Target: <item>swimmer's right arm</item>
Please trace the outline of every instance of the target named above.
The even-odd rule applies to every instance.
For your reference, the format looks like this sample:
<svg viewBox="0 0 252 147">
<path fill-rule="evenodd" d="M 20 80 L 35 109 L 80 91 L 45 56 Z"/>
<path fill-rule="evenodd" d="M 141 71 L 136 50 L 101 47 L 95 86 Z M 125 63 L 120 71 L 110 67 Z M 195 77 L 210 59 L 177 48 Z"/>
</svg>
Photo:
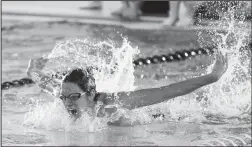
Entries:
<svg viewBox="0 0 252 147">
<path fill-rule="evenodd" d="M 31 59 L 29 62 L 28 66 L 27 71 L 26 70 L 28 76 L 36 83 L 37 83 L 40 88 L 46 91 L 55 96 L 57 96 L 57 92 L 56 90 L 59 85 L 60 84 L 55 81 L 49 76 L 42 72 L 42 68 L 43 69 L 45 65 L 48 60 L 49 59 L 43 58 L 37 58 L 35 59 Z"/>
</svg>

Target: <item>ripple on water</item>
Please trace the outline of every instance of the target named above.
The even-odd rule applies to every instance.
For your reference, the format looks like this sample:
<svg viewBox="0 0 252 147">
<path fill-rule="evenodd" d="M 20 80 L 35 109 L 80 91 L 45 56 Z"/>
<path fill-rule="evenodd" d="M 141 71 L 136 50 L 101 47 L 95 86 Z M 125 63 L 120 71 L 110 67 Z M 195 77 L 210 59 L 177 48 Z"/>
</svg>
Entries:
<svg viewBox="0 0 252 147">
<path fill-rule="evenodd" d="M 2 137 L 2 144 L 5 145 L 14 145 L 12 144 L 21 145 L 27 144 L 30 145 L 34 145 L 39 144 L 46 143 L 49 141 L 46 138 L 46 136 L 42 134 L 32 133 L 28 133 L 24 134 L 3 134 Z"/>
</svg>

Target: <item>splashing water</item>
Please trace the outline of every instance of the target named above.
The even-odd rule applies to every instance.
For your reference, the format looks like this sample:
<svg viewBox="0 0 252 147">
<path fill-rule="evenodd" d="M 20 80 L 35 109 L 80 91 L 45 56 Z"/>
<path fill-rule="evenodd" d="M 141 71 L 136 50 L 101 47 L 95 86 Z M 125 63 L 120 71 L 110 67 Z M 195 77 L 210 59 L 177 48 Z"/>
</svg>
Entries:
<svg viewBox="0 0 252 147">
<path fill-rule="evenodd" d="M 193 93 L 183 96 L 177 98 L 164 103 L 134 111 L 138 111 L 137 119 L 144 123 L 153 120 L 150 115 L 146 116 L 141 114 L 146 114 L 146 112 L 161 112 L 165 114 L 166 120 L 192 122 L 208 122 L 213 120 L 209 120 L 215 117 L 214 121 L 228 123 L 233 122 L 228 118 L 238 118 L 239 121 L 244 118 L 246 122 L 251 120 L 251 70 L 251 64 L 250 60 L 251 56 L 251 50 L 246 48 L 250 41 L 251 33 L 250 29 L 251 27 L 251 22 L 245 22 L 245 13 L 241 16 L 239 20 L 235 20 L 235 14 L 237 10 L 240 11 L 243 6 L 251 6 L 250 2 L 240 2 L 236 6 L 228 7 L 227 12 L 219 12 L 221 17 L 217 28 L 222 28 L 227 32 L 220 32 L 216 30 L 209 30 L 208 33 L 212 40 L 211 41 L 223 55 L 227 55 L 228 59 L 228 68 L 226 72 L 218 82 L 211 84 L 200 89 Z M 198 31 L 199 39 L 199 43 L 203 46 L 208 43 L 206 38 L 203 37 L 202 32 Z M 210 72 L 213 66 L 213 64 L 206 69 L 206 74 Z M 204 93 L 200 95 L 197 93 L 202 90 Z M 195 98 L 200 97 L 202 98 L 200 102 Z"/>
<path fill-rule="evenodd" d="M 48 130 L 70 131 L 78 131 L 80 130 L 86 132 L 90 132 L 99 131 L 106 127 L 106 120 L 101 118 L 93 118 L 89 115 L 89 111 L 83 112 L 82 116 L 78 119 L 75 122 L 71 117 L 70 118 L 68 113 L 65 109 L 64 106 L 60 100 L 57 99 L 52 102 L 41 104 L 37 103 L 32 110 L 28 112 L 25 116 L 25 120 L 22 124 L 26 126 L 31 126 L 35 128 L 44 128 Z"/>
<path fill-rule="evenodd" d="M 136 48 L 131 47 L 128 41 L 124 38 L 123 42 L 121 47 L 117 47 L 112 41 L 105 42 L 97 42 L 99 43 L 92 42 L 87 39 L 83 40 L 77 39 L 73 41 L 69 40 L 63 42 L 59 42 L 49 54 L 44 55 L 44 57 L 50 58 L 44 70 L 48 73 L 53 73 L 57 72 L 62 73 L 66 71 L 76 68 L 80 68 L 85 69 L 91 67 L 93 68 L 92 72 L 94 77 L 96 81 L 97 92 L 107 92 L 130 91 L 135 89 L 134 82 L 134 76 L 133 57 L 140 51 Z M 55 101 L 47 104 L 38 104 L 26 115 L 24 125 L 31 125 L 34 127 L 43 127 L 47 129 L 53 129 L 69 131 L 72 130 L 80 130 L 80 126 L 82 131 L 95 131 L 100 130 L 106 126 L 107 119 L 103 118 L 94 118 L 89 115 L 88 111 L 83 113 L 80 119 L 77 120 L 74 125 L 70 122 L 74 122 L 69 117 L 61 102 L 56 99 Z M 124 110 L 119 110 L 118 113 L 121 114 L 120 112 Z"/>
<path fill-rule="evenodd" d="M 237 6 L 229 7 L 227 12 L 225 12 L 221 18 L 221 22 L 227 22 L 228 25 L 226 26 L 227 32 L 225 33 L 219 33 L 216 31 L 212 32 L 213 35 L 212 40 L 216 43 L 217 47 L 223 54 L 228 56 L 228 68 L 226 72 L 220 80 L 216 83 L 209 86 L 205 87 L 205 91 L 209 92 L 205 94 L 208 98 L 208 108 L 211 114 L 216 114 L 223 115 L 223 117 L 240 117 L 241 114 L 245 112 L 247 113 L 251 113 L 251 109 L 249 110 L 251 106 L 251 73 L 250 68 L 251 49 L 245 49 L 248 44 L 251 40 L 248 39 L 251 37 L 251 32 L 247 29 L 249 24 L 250 27 L 252 22 L 245 22 L 244 20 L 245 16 L 240 16 L 244 19 L 236 20 L 235 19 L 235 10 L 244 4 L 241 1 Z"/>
<path fill-rule="evenodd" d="M 45 68 L 46 70 L 62 72 L 76 68 L 84 68 L 92 67 L 93 69 L 94 78 L 96 79 L 97 91 L 110 92 L 122 91 L 126 91 L 135 89 L 134 84 L 134 78 L 133 74 L 134 70 L 133 65 L 133 57 L 140 51 L 136 48 L 132 48 L 126 38 L 124 38 L 123 43 L 121 47 L 117 47 L 112 41 L 95 43 L 88 40 L 83 40 L 77 39 L 73 41 L 68 40 L 64 42 L 59 42 L 54 48 L 51 53 L 47 55 L 50 60 L 47 65 L 53 65 L 53 67 L 48 66 Z M 124 78 L 126 80 L 120 80 Z"/>
<path fill-rule="evenodd" d="M 177 121 L 196 122 L 209 121 L 207 116 L 211 115 L 218 116 L 222 116 L 219 118 L 240 117 L 251 117 L 248 115 L 241 115 L 251 113 L 251 101 L 250 97 L 251 93 L 251 83 L 250 85 L 251 76 L 250 65 L 251 51 L 243 49 L 247 44 L 249 36 L 251 35 L 249 31 L 243 31 L 246 27 L 244 20 L 235 21 L 234 16 L 235 9 L 229 8 L 228 12 L 223 13 L 221 23 L 219 27 L 225 27 L 228 32 L 222 33 L 213 30 L 209 31 L 213 42 L 222 53 L 228 55 L 228 62 L 229 66 L 226 72 L 219 81 L 213 84 L 206 86 L 199 90 L 205 92 L 203 95 L 204 99 L 199 102 L 196 98 L 200 95 L 193 93 L 159 104 L 130 111 L 123 109 L 119 109 L 117 113 L 115 114 L 117 118 L 122 115 L 129 119 L 130 123 L 136 122 L 145 123 L 162 120 L 164 119 L 154 119 L 150 114 L 157 113 L 161 113 L 165 114 L 165 120 Z M 133 60 L 134 56 L 139 53 L 138 49 L 131 46 L 125 38 L 122 44 L 119 48 L 111 41 L 97 42 L 92 42 L 87 39 L 83 40 L 77 39 L 73 41 L 69 40 L 57 43 L 53 50 L 45 56 L 50 59 L 45 68 L 45 72 L 51 73 L 58 72 L 62 73 L 75 68 L 83 68 L 94 67 L 93 73 L 96 80 L 97 91 L 104 92 L 131 91 L 135 89 L 133 71 L 134 73 Z M 64 109 L 60 101 L 56 100 L 47 104 L 37 105 L 26 116 L 24 124 L 36 127 L 43 127 L 49 129 L 87 131 L 97 131 L 103 129 L 108 121 L 104 118 L 92 118 L 88 112 L 84 112 L 81 118 L 73 124 L 67 113 Z M 203 45 L 205 44 L 204 38 L 200 38 L 199 42 Z M 211 71 L 212 65 L 205 71 L 207 72 Z"/>
<path fill-rule="evenodd" d="M 244 112 L 249 119 L 249 113 L 251 113 L 251 109 L 249 109 L 251 106 L 251 75 L 250 66 L 251 50 L 246 48 L 246 47 L 250 41 L 251 33 L 248 28 L 251 26 L 251 22 L 245 22 L 245 18 L 244 14 L 240 17 L 239 21 L 235 19 L 235 15 L 237 8 L 241 8 L 241 5 L 244 5 L 244 2 L 240 2 L 237 6 L 228 7 L 228 11 L 223 13 L 224 12 L 218 12 L 221 16 L 220 22 L 217 27 L 220 27 L 226 30 L 226 32 L 219 32 L 216 30 L 212 30 L 208 32 L 211 34 L 211 41 L 217 46 L 217 50 L 219 50 L 223 55 L 227 55 L 228 59 L 228 68 L 226 72 L 219 81 L 203 88 L 205 100 L 200 103 L 205 107 L 203 112 L 209 115 L 217 115 L 222 117 L 220 118 L 228 118 L 235 117 L 242 118 L 244 115 Z M 199 41 L 203 45 L 205 44 L 205 40 L 202 36 Z M 208 66 L 207 72 L 211 71 L 212 66 Z M 199 36 L 201 33 L 199 31 Z"/>
</svg>

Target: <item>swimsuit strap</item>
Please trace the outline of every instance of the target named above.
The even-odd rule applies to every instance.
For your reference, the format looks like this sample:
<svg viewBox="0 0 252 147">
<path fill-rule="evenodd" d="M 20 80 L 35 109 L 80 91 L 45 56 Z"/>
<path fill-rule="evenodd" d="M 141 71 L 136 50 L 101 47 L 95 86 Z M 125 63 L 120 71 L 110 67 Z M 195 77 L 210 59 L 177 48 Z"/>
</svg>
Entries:
<svg viewBox="0 0 252 147">
<path fill-rule="evenodd" d="M 98 97 L 100 96 L 100 93 L 96 93 L 95 97 L 93 101 L 96 102 L 98 101 Z"/>
</svg>

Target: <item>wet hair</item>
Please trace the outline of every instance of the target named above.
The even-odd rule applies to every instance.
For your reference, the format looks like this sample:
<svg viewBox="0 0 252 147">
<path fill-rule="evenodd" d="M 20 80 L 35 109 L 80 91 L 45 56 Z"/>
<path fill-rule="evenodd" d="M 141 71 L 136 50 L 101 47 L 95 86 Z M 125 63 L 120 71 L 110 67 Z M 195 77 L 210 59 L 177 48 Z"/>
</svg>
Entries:
<svg viewBox="0 0 252 147">
<path fill-rule="evenodd" d="M 90 72 L 86 70 L 80 69 L 75 69 L 73 70 L 69 73 L 67 74 L 63 80 L 63 82 L 68 82 L 73 83 L 78 85 L 80 89 L 81 89 L 89 95 L 91 94 L 91 90 L 94 89 L 96 91 L 95 79 L 94 78 Z"/>
</svg>

